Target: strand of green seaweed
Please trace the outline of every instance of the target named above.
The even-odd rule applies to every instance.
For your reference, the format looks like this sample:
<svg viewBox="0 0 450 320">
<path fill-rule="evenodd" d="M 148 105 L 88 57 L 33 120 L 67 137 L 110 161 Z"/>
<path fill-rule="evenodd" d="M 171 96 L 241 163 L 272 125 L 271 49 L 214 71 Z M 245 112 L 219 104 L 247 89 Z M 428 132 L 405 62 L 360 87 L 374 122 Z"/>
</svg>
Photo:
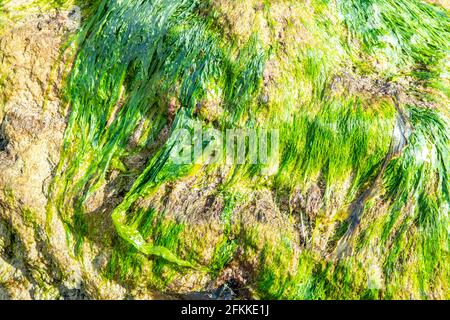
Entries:
<svg viewBox="0 0 450 320">
<path fill-rule="evenodd" d="M 172 92 L 182 108 L 173 125 L 173 130 L 189 126 L 194 108 L 205 93 L 205 84 L 225 76 L 223 91 L 230 102 L 230 111 L 235 118 L 246 111 L 239 108 L 253 90 L 261 68 L 262 55 L 256 51 L 256 56 L 249 56 L 252 52 L 245 48 L 238 58 L 233 58 L 232 48 L 220 42 L 217 35 L 208 30 L 208 18 L 200 19 L 195 13 L 201 9 L 198 1 L 160 1 L 138 2 L 103 1 L 96 14 L 80 33 L 80 49 L 68 85 L 68 93 L 72 108 L 61 159 L 56 175 L 53 192 L 57 211 L 65 218 L 74 234 L 78 234 L 78 247 L 82 243 L 85 233 L 83 203 L 102 185 L 107 170 L 113 160 L 123 156 L 128 140 L 143 117 L 154 119 L 146 130 L 151 132 L 167 122 L 167 103 L 163 100 Z M 174 140 L 170 138 L 163 149 L 154 156 L 147 168 L 138 179 L 121 206 L 116 209 L 112 216 L 119 234 L 146 254 L 161 255 L 173 262 L 190 266 L 163 249 L 146 244 L 136 229 L 124 225 L 124 215 L 135 200 L 162 182 L 175 178 L 190 169 L 167 163 Z M 69 206 L 73 207 L 73 224 L 67 214 Z M 115 114 L 118 103 L 121 109 Z M 76 195 L 82 195 L 75 200 Z"/>
</svg>

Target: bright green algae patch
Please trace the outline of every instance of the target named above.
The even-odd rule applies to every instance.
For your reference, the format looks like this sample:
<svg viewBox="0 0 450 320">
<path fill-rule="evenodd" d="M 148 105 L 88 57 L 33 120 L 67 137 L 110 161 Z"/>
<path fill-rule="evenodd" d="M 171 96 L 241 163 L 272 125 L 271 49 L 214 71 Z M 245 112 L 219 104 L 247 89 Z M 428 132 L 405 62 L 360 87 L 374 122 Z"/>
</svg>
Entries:
<svg viewBox="0 0 450 320">
<path fill-rule="evenodd" d="M 316 299 L 339 298 L 448 298 L 450 280 L 448 196 L 448 87 L 450 36 L 450 17 L 443 9 L 416 0 L 388 1 L 253 1 L 255 15 L 248 38 L 232 30 L 225 34 L 221 18 L 228 9 L 219 1 L 171 0 L 137 1 L 113 1 L 101 1 L 74 40 L 79 50 L 66 88 L 71 112 L 59 163 L 52 185 L 48 208 L 49 215 L 58 214 L 65 222 L 78 254 L 93 232 L 87 221 L 86 204 L 106 183 L 112 170 L 133 178 L 121 202 L 109 210 L 118 236 L 106 275 L 133 282 L 144 278 L 150 286 L 164 291 L 177 276 L 191 273 L 217 276 L 229 264 L 253 265 L 247 270 L 253 296 L 263 298 Z M 192 130 L 199 124 L 217 128 L 275 128 L 280 130 L 280 162 L 263 165 L 215 165 L 205 168 L 195 165 L 178 165 L 171 160 L 170 153 L 180 142 L 176 129 Z M 156 212 L 154 202 L 144 209 L 142 204 L 158 197 L 158 192 L 167 184 L 181 182 L 188 178 L 211 180 L 218 172 L 225 172 L 225 177 L 217 187 L 217 196 L 224 199 L 219 228 L 223 231 L 209 260 L 199 258 L 205 249 L 196 228 L 170 218 L 168 212 Z M 247 206 L 256 191 L 270 190 L 279 206 L 285 198 L 292 204 L 299 192 L 305 194 L 315 185 L 321 190 L 320 205 L 313 215 L 307 207 L 290 205 L 282 213 L 294 225 L 300 220 L 297 234 L 257 223 L 251 226 L 240 220 L 255 214 Z M 140 152 L 147 152 L 147 164 L 137 170 L 126 166 L 125 159 Z M 212 118 L 197 109 L 210 106 L 212 91 L 220 109 Z M 353 83 L 369 81 L 371 88 L 350 88 L 346 76 Z M 130 139 L 140 130 L 138 144 L 130 148 Z M 279 13 L 282 6 L 290 8 L 290 13 Z M 160 140 L 165 127 L 169 133 Z M 400 93 L 406 94 L 410 99 L 401 99 Z"/>
</svg>

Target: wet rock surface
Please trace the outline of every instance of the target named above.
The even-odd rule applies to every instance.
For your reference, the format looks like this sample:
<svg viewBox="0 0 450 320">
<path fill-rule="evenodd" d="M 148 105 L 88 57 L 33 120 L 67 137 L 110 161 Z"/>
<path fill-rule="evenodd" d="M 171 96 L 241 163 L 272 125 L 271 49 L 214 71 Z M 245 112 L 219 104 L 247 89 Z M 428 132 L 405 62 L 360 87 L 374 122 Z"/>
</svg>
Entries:
<svg viewBox="0 0 450 320">
<path fill-rule="evenodd" d="M 197 173 L 164 183 L 153 193 L 137 200 L 131 210 L 163 213 L 151 223 L 156 231 L 145 240 L 157 242 L 163 236 L 174 241 L 171 245 L 183 256 L 191 258 L 203 266 L 212 266 L 208 273 L 195 270 L 171 274 L 159 258 L 141 255 L 129 246 L 124 249 L 135 253 L 134 260 L 125 254 L 119 262 L 131 268 L 122 274 L 109 274 L 117 249 L 121 243 L 110 214 L 123 201 L 139 174 L 170 136 L 171 124 L 180 106 L 178 101 L 167 97 L 168 121 L 161 129 L 153 144 L 140 149 L 141 129 L 137 130 L 130 139 L 125 156 L 108 171 L 104 182 L 85 203 L 87 236 L 78 252 L 63 217 L 57 213 L 49 214 L 49 189 L 59 160 L 70 107 L 64 99 L 63 89 L 73 58 L 73 52 L 65 46 L 80 24 L 80 11 L 76 9 L 14 15 L 14 8 L 31 1 L 9 1 L 10 21 L 0 20 L 0 299 L 169 299 L 224 300 L 257 298 L 257 285 L 278 288 L 294 280 L 293 291 L 313 280 L 300 277 L 313 271 L 299 268 L 302 260 L 314 259 L 302 254 L 309 252 L 320 260 L 313 272 L 329 267 L 336 254 L 337 238 L 334 233 L 339 227 L 350 236 L 377 219 L 379 212 L 388 212 L 388 199 L 381 199 L 380 188 L 374 184 L 361 185 L 363 192 L 352 202 L 344 197 L 353 176 L 340 183 L 342 190 L 328 192 L 322 173 L 301 187 L 290 190 L 277 190 L 270 182 L 251 187 L 243 182 L 234 190 L 236 199 L 219 190 L 232 169 L 228 167 L 208 171 L 206 167 L 199 168 Z M 305 43 L 314 42 L 314 36 L 296 17 L 303 7 L 287 6 L 281 2 L 273 3 L 270 27 L 263 1 L 246 1 L 244 5 L 218 0 L 212 2 L 218 13 L 218 23 L 226 32 L 226 36 L 244 44 L 251 36 L 250 26 L 259 26 L 263 46 L 275 42 L 279 51 L 266 62 L 261 81 L 262 89 L 257 101 L 268 111 L 277 98 L 278 87 L 288 82 L 294 88 L 296 79 L 282 79 L 291 67 L 282 63 Z M 368 101 L 385 99 L 394 102 L 398 118 L 403 115 L 397 104 L 412 104 L 424 109 L 439 109 L 439 102 L 426 100 L 421 83 L 405 77 L 398 83 L 337 69 L 324 90 L 327 95 L 364 97 Z M 195 109 L 198 117 L 208 123 L 216 123 L 226 112 L 212 89 Z M 371 263 L 367 283 L 376 289 L 385 286 L 380 248 L 373 245 L 364 263 Z M 404 119 L 397 119 L 386 163 L 401 154 L 408 142 L 409 130 Z M 352 241 L 342 241 L 336 256 L 351 257 Z M 372 200 L 374 204 L 368 218 L 361 215 L 365 205 Z M 309 1 L 304 5 L 309 16 L 315 12 Z M 279 298 L 284 287 L 272 294 Z M 119 102 L 115 113 L 119 112 L 123 102 Z M 434 1 L 446 6 L 446 1 Z M 145 118 L 139 126 L 145 127 Z"/>
<path fill-rule="evenodd" d="M 68 248 L 63 225 L 56 216 L 50 223 L 46 215 L 46 192 L 52 176 L 52 172 L 59 159 L 59 152 L 66 124 L 66 116 L 61 98 L 61 88 L 69 62 L 62 49 L 69 36 L 79 27 L 79 9 L 72 10 L 33 14 L 23 17 L 16 23 L 7 24 L 0 34 L 0 69 L 3 80 L 0 84 L 0 191 L 0 299 L 80 299 L 102 295 L 97 290 L 101 278 L 94 272 L 90 272 L 75 259 Z M 113 285 L 105 293 L 111 297 L 122 297 L 123 289 L 115 289 Z M 51 224 L 52 228 L 57 231 L 49 238 L 47 232 L 47 223 Z"/>
</svg>

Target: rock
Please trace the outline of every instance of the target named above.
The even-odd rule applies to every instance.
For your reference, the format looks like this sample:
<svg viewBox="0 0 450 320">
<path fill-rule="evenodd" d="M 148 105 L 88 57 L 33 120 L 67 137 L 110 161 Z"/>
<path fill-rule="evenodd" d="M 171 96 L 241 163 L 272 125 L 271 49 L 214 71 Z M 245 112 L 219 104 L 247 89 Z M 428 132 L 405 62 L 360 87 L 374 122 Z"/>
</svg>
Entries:
<svg viewBox="0 0 450 320">
<path fill-rule="evenodd" d="M 0 298 L 25 299 L 53 299 L 57 298 L 70 299 L 76 298 L 123 297 L 123 290 L 118 285 L 106 283 L 99 275 L 97 269 L 91 264 L 95 253 L 88 254 L 85 265 L 74 257 L 67 243 L 65 227 L 56 215 L 48 220 L 46 209 L 47 200 L 46 194 L 53 170 L 58 162 L 61 143 L 66 125 L 66 120 L 60 91 L 68 62 L 62 52 L 62 47 L 67 38 L 79 25 L 79 8 L 74 10 L 43 14 L 31 14 L 21 19 L 19 23 L 8 26 L 0 35 L 0 70 L 10 70 L 5 81 L 1 83 L 0 126 L 0 236 L 0 286 Z M 20 238 L 20 249 L 14 248 Z"/>
</svg>

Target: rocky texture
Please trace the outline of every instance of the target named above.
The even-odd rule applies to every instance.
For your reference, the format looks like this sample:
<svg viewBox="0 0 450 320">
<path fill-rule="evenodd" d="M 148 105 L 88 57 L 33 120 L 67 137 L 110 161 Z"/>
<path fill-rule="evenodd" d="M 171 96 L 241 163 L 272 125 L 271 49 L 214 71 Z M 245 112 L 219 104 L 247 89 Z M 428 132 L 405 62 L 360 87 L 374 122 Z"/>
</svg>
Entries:
<svg viewBox="0 0 450 320">
<path fill-rule="evenodd" d="M 102 280 L 91 264 L 84 265 L 74 258 L 67 246 L 66 233 L 60 220 L 56 216 L 50 223 L 53 230 L 52 237 L 47 237 L 46 194 L 52 176 L 52 172 L 59 159 L 59 152 L 66 124 L 65 106 L 61 98 L 61 87 L 66 70 L 71 61 L 63 54 L 63 46 L 69 35 L 78 28 L 77 9 L 74 10 L 28 15 L 16 23 L 7 24 L 0 37 L 0 57 L 3 80 L 1 90 L 0 136 L 1 140 L 0 161 L 0 252 L 0 291 L 3 298 L 21 299 L 60 298 L 86 298 L 93 295 L 108 297 L 123 297 L 124 289 L 112 284 L 104 284 L 104 289 L 100 289 Z"/>
<path fill-rule="evenodd" d="M 58 162 L 69 110 L 62 96 L 62 88 L 74 54 L 63 46 L 77 28 L 77 12 L 72 10 L 38 14 L 34 12 L 15 14 L 13 9 L 33 1 L 9 1 L 7 8 L 12 13 L 0 26 L 0 299 L 104 299 L 201 298 L 258 297 L 254 283 L 285 281 L 298 272 L 302 249 L 307 248 L 328 262 L 334 259 L 333 235 L 343 224 L 348 210 L 338 208 L 345 205 L 344 191 L 332 193 L 328 204 L 324 203 L 326 185 L 321 177 L 290 193 L 274 193 L 271 185 L 258 185 L 254 190 L 245 185 L 239 187 L 240 199 L 229 199 L 226 194 L 217 191 L 229 173 L 229 168 L 208 171 L 204 166 L 190 176 L 162 184 L 155 193 L 138 201 L 135 207 L 165 214 L 159 223 L 153 242 L 163 233 L 176 233 L 175 246 L 183 256 L 193 256 L 198 264 L 216 267 L 215 272 L 207 273 L 196 271 L 174 273 L 157 259 L 150 259 L 127 247 L 124 254 L 117 254 L 121 245 L 111 219 L 111 213 L 121 202 L 155 151 L 168 139 L 170 128 L 168 124 L 162 129 L 154 145 L 145 147 L 137 154 L 127 155 L 108 172 L 105 183 L 85 202 L 87 238 L 77 253 L 72 236 L 58 214 L 48 215 L 48 190 Z M 291 64 L 286 62 L 303 44 L 318 41 L 307 28 L 309 13 L 302 24 L 296 19 L 305 9 L 299 6 L 288 6 L 282 1 L 273 3 L 269 24 L 262 1 L 228 1 L 216 0 L 211 2 L 219 14 L 216 23 L 226 31 L 226 35 L 241 44 L 247 42 L 256 25 L 263 45 L 276 44 L 281 53 L 267 62 L 264 70 L 260 103 L 267 105 L 275 101 L 280 86 L 293 84 L 297 79 L 282 79 L 290 72 Z M 403 104 L 414 104 L 424 108 L 437 108 L 436 104 L 409 94 L 406 88 L 420 86 L 409 80 L 399 84 L 338 70 L 329 87 L 332 95 L 346 94 L 368 96 L 375 100 L 398 98 Z M 224 113 L 220 100 L 212 89 L 204 103 L 197 104 L 197 114 L 208 123 L 216 122 Z M 384 288 L 384 276 L 377 256 L 379 248 L 374 246 L 367 255 L 373 260 L 363 283 L 371 289 Z M 180 108 L 178 100 L 167 98 L 169 125 Z M 377 195 L 377 208 L 370 211 L 369 220 L 375 220 L 379 212 L 387 211 L 388 205 Z M 219 260 L 217 248 L 235 248 L 236 243 L 243 244 L 229 257 Z M 139 128 L 130 140 L 130 151 L 139 145 Z M 115 254 L 121 266 L 111 272 Z M 308 1 L 305 7 L 312 15 L 314 10 Z M 347 191 L 349 182 L 344 180 L 342 189 Z M 261 272 L 267 264 L 272 268 L 266 273 Z M 221 290 L 229 288 L 235 292 L 224 294 Z M 269 254 L 273 251 L 281 254 L 275 258 Z M 274 274 L 282 262 L 281 274 Z M 434 1 L 446 5 L 447 1 Z M 118 102 L 117 111 L 123 106 Z"/>
</svg>

